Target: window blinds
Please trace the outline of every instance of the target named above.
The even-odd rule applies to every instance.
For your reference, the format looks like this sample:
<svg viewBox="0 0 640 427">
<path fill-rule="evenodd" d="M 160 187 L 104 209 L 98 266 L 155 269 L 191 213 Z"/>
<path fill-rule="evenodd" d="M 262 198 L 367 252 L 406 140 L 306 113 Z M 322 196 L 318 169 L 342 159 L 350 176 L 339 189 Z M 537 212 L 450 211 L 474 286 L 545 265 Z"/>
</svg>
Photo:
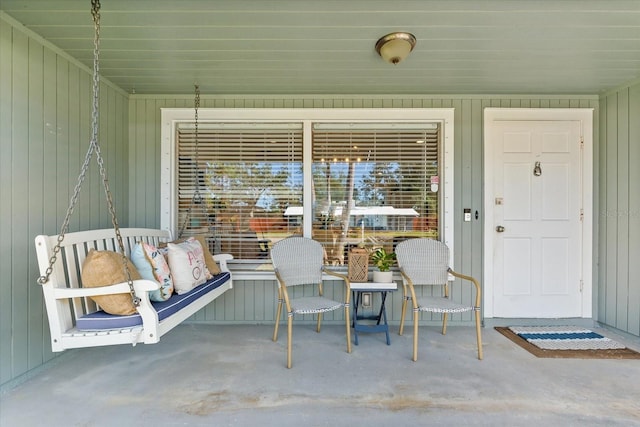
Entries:
<svg viewBox="0 0 640 427">
<path fill-rule="evenodd" d="M 355 166 L 354 193 L 353 197 L 356 205 L 371 206 L 392 205 L 399 208 L 416 208 L 419 214 L 427 213 L 424 201 L 431 189 L 431 181 L 439 182 L 438 174 L 439 150 L 439 127 L 427 123 L 423 129 L 387 128 L 383 127 L 376 129 L 372 124 L 370 129 L 344 129 L 340 127 L 332 128 L 330 123 L 313 127 L 313 155 L 314 177 L 317 200 L 327 199 L 327 172 L 330 171 L 331 180 L 345 184 L 350 166 Z M 334 193 L 338 190 L 338 198 L 332 193 L 331 201 L 346 200 L 345 188 L 333 188 Z"/>
<path fill-rule="evenodd" d="M 302 204 L 302 125 L 298 123 L 199 123 L 197 139 L 194 125 L 182 125 L 177 128 L 178 152 L 178 224 L 186 223 L 186 234 L 202 232 L 210 236 L 212 250 L 230 252 L 237 258 L 259 258 L 264 256 L 265 250 L 264 242 L 259 245 L 254 240 L 261 240 L 265 222 L 287 233 L 289 226 L 281 214 L 287 206 Z M 193 203 L 193 195 L 198 189 L 202 196 L 202 203 Z M 253 218 L 269 218 L 262 221 Z"/>
<path fill-rule="evenodd" d="M 438 237 L 439 193 L 441 130 L 437 123 L 344 123 L 312 122 L 311 158 L 305 160 L 311 162 L 313 203 L 312 237 L 324 243 L 329 250 L 328 262 L 345 263 L 345 249 L 363 239 L 388 242 L 412 236 Z M 207 234 L 212 251 L 232 253 L 237 259 L 267 258 L 270 244 L 288 235 L 301 233 L 303 196 L 303 136 L 302 123 L 264 123 L 230 122 L 226 123 L 200 123 L 196 139 L 194 123 L 182 123 L 177 128 L 177 163 L 178 225 L 186 230 L 185 235 L 203 233 Z M 193 201 L 197 189 L 202 199 Z"/>
<path fill-rule="evenodd" d="M 337 246 L 354 244 L 359 240 L 391 242 L 404 236 L 419 236 L 429 232 L 431 237 L 437 237 L 437 219 L 439 211 L 438 194 L 439 186 L 440 130 L 438 125 L 430 123 L 393 123 L 323 123 L 313 125 L 313 176 L 315 201 L 314 210 L 314 234 L 329 248 L 331 243 Z M 333 250 L 336 263 L 343 263 L 346 255 L 342 249 Z"/>
</svg>

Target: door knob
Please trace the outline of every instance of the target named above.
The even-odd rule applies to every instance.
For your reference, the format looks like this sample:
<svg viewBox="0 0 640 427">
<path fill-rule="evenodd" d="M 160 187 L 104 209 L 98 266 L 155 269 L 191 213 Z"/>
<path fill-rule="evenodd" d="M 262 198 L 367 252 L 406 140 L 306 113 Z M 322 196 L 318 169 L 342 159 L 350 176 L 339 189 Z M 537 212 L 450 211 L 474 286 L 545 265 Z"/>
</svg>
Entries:
<svg viewBox="0 0 640 427">
<path fill-rule="evenodd" d="M 500 233 L 504 232 L 505 231 L 505 227 L 501 225 L 499 225 L 496 227 L 496 231 Z"/>
</svg>

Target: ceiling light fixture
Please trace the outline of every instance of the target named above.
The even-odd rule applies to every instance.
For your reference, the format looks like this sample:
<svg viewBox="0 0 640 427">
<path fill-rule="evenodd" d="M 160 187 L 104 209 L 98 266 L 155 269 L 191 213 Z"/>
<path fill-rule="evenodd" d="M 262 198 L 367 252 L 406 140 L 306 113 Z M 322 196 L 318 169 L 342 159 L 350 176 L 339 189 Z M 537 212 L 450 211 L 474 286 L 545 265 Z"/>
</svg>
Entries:
<svg viewBox="0 0 640 427">
<path fill-rule="evenodd" d="M 394 64 L 398 63 L 405 59 L 415 46 L 417 41 L 413 34 L 402 32 L 394 32 L 381 37 L 376 43 L 375 48 L 376 52 L 387 62 Z"/>
</svg>

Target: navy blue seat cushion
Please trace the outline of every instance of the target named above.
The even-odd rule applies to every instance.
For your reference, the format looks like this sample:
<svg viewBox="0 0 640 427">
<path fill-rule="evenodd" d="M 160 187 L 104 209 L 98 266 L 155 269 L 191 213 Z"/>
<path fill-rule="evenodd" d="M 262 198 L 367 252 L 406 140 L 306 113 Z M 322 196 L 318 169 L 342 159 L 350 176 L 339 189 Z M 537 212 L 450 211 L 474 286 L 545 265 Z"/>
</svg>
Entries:
<svg viewBox="0 0 640 427">
<path fill-rule="evenodd" d="M 179 295 L 174 293 L 168 300 L 159 302 L 152 302 L 152 306 L 154 307 L 158 314 L 159 321 L 161 321 L 197 299 L 210 292 L 223 284 L 230 279 L 230 273 L 226 272 L 222 272 L 203 284 L 198 286 L 188 293 Z M 79 330 L 90 331 L 133 327 L 142 325 L 142 320 L 140 314 L 124 315 L 111 315 L 101 310 L 96 312 L 83 316 L 77 320 L 76 328 Z"/>
</svg>

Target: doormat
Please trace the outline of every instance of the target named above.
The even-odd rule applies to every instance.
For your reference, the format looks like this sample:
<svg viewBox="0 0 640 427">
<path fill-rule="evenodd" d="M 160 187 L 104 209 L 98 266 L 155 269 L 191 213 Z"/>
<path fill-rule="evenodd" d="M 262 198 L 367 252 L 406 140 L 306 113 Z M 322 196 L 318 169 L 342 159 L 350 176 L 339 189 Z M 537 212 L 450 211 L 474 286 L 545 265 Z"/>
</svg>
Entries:
<svg viewBox="0 0 640 427">
<path fill-rule="evenodd" d="M 571 326 L 563 326 L 521 327 L 515 326 L 513 327 L 495 327 L 496 330 L 529 352 L 540 358 L 574 358 L 627 359 L 640 359 L 640 353 L 628 348 L 621 344 L 588 329 Z"/>
</svg>

